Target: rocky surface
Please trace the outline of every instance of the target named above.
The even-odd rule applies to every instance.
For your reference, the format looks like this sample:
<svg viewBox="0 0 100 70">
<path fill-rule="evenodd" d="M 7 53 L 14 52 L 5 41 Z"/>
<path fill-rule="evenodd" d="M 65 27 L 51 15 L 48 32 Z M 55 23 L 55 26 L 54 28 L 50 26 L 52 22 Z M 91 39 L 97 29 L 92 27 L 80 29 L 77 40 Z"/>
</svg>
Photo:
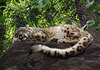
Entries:
<svg viewBox="0 0 100 70">
<path fill-rule="evenodd" d="M 94 39 L 94 41 L 92 43 L 85 51 L 78 55 L 73 57 L 66 58 L 66 59 L 51 57 L 44 54 L 40 52 L 34 52 L 33 54 L 29 55 L 30 48 L 31 48 L 33 44 L 32 43 L 18 42 L 13 43 L 9 49 L 0 57 L 0 70 L 100 70 L 100 36 L 98 32 L 98 30 L 96 33 L 96 30 L 93 34 L 92 32 Z M 50 44 L 46 44 L 52 47 L 57 46 L 55 47 L 62 48 L 60 47 L 64 48 L 68 46 L 72 46 L 70 45 L 64 44 L 48 43 Z"/>
</svg>

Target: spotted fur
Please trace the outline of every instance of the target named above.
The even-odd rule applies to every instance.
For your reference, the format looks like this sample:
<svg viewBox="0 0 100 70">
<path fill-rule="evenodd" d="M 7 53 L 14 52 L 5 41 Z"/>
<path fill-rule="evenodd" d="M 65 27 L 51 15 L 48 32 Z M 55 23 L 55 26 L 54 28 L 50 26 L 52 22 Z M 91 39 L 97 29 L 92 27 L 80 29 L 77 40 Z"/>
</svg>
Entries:
<svg viewBox="0 0 100 70">
<path fill-rule="evenodd" d="M 59 43 L 59 42 L 66 43 L 75 44 L 75 45 L 69 48 L 64 49 L 52 48 L 49 47 L 45 45 L 40 44 L 38 45 L 34 45 L 32 48 L 36 51 L 42 51 L 42 52 L 51 56 L 58 56 L 62 57 L 73 56 L 80 53 L 93 41 L 93 36 L 92 38 L 91 34 L 86 31 L 82 30 L 75 26 L 64 24 L 66 25 L 54 26 L 56 27 L 41 28 L 36 28 L 27 26 L 25 27 L 21 27 L 15 31 L 14 35 L 15 36 L 13 37 L 18 39 L 13 41 L 30 41 L 42 43 L 46 43 L 51 41 L 54 40 Z"/>
</svg>

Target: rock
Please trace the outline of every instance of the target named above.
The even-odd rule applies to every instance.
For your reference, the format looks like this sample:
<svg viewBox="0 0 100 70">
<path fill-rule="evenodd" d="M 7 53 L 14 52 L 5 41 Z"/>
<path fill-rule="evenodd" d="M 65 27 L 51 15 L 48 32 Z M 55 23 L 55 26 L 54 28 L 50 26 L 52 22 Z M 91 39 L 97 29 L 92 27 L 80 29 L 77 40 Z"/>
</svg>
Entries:
<svg viewBox="0 0 100 70">
<path fill-rule="evenodd" d="M 0 57 L 0 70 L 100 70 L 100 44 L 95 44 L 95 41 L 93 41 L 93 42 L 85 51 L 78 55 L 73 57 L 71 57 L 64 59 L 52 57 L 46 55 L 40 52 L 34 52 L 33 54 L 29 55 L 29 53 L 30 49 L 33 44 L 22 42 L 17 42 L 13 43 L 9 49 Z M 59 47 L 57 48 L 62 47 L 62 48 L 70 45 L 65 44 L 46 44 L 53 47 L 55 46 Z"/>
</svg>

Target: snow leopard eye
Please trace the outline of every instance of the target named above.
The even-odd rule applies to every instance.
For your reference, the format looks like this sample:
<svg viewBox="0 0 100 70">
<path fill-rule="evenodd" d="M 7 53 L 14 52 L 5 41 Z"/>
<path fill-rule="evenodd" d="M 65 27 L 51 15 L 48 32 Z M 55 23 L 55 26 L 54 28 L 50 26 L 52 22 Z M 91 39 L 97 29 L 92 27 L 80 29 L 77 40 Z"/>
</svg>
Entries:
<svg viewBox="0 0 100 70">
<path fill-rule="evenodd" d="M 22 34 L 20 34 L 18 38 L 21 39 L 22 39 Z"/>
</svg>

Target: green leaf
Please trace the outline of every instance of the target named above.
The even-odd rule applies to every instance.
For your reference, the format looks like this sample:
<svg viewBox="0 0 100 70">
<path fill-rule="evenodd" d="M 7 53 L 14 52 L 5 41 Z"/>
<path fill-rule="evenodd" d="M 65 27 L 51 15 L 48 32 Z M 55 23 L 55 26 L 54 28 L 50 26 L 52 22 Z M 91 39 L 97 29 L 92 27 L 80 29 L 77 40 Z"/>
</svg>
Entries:
<svg viewBox="0 0 100 70">
<path fill-rule="evenodd" d="M 85 0 L 80 0 L 80 3 L 85 3 L 87 1 Z"/>
<path fill-rule="evenodd" d="M 89 27 L 94 25 L 95 23 L 95 21 L 94 20 L 91 20 L 87 21 L 86 25 L 85 25 L 80 29 L 84 30 L 87 30 Z"/>
<path fill-rule="evenodd" d="M 93 1 L 86 5 L 86 12 L 91 12 L 93 9 L 95 5 L 95 0 L 93 0 Z"/>
<path fill-rule="evenodd" d="M 40 7 L 41 8 L 45 6 L 45 2 L 42 0 L 40 0 L 38 3 Z"/>
<path fill-rule="evenodd" d="M 100 29 L 100 22 L 99 25 L 98 23 L 96 27 L 94 28 L 99 29 Z"/>
<path fill-rule="evenodd" d="M 85 30 L 86 30 L 91 26 L 88 25 L 87 24 Z"/>
<path fill-rule="evenodd" d="M 85 30 L 87 25 L 85 25 L 80 29 Z"/>
<path fill-rule="evenodd" d="M 84 25 L 81 29 L 83 30 L 87 30 L 89 27 L 89 25 L 85 24 L 87 25 Z"/>
<path fill-rule="evenodd" d="M 40 8 L 45 7 L 46 4 L 49 3 L 49 0 L 40 0 L 38 3 L 40 7 Z"/>
<path fill-rule="evenodd" d="M 89 20 L 89 22 L 88 20 L 86 24 L 89 26 L 93 26 L 95 23 L 95 21 L 93 20 Z"/>
<path fill-rule="evenodd" d="M 74 2 L 75 2 L 75 0 L 71 0 Z"/>
<path fill-rule="evenodd" d="M 6 8 L 6 6 L 0 6 L 0 8 Z"/>
</svg>

